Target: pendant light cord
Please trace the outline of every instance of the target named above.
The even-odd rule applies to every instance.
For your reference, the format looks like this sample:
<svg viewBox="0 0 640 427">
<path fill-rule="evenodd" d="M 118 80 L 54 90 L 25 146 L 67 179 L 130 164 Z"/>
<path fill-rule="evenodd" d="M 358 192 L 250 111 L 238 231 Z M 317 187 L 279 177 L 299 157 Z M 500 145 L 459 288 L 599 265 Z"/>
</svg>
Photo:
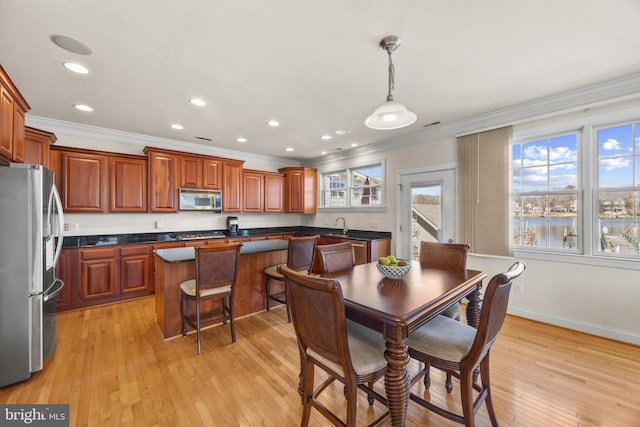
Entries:
<svg viewBox="0 0 640 427">
<path fill-rule="evenodd" d="M 396 88 L 394 87 L 395 73 L 395 69 L 394 65 L 392 61 L 392 53 L 391 49 L 387 49 L 388 54 L 389 58 L 389 71 L 388 91 L 387 102 L 393 101 L 393 99 L 392 90 Z"/>
</svg>

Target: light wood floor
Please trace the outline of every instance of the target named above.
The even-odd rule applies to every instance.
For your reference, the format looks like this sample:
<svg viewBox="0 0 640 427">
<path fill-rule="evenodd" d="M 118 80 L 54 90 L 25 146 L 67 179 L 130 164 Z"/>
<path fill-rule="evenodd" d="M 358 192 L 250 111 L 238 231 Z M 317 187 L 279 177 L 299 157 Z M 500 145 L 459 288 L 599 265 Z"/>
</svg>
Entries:
<svg viewBox="0 0 640 427">
<path fill-rule="evenodd" d="M 213 327 L 204 332 L 203 355 L 196 355 L 195 335 L 164 341 L 156 323 L 153 297 L 58 315 L 59 346 L 53 360 L 26 382 L 0 389 L 0 403 L 70 403 L 70 426 L 298 426 L 301 410 L 297 389 L 299 365 L 297 349 L 292 328 L 282 307 L 237 320 L 237 344 L 231 344 L 228 326 Z M 494 403 L 501 426 L 603 426 L 620 427 L 640 425 L 640 348 L 513 317 L 508 317 L 492 353 L 491 365 Z M 410 402 L 407 426 L 452 426 L 457 425 Z M 459 387 L 448 397 L 443 390 L 442 375 L 434 373 L 430 394 L 432 399 L 445 400 L 454 408 L 457 404 Z M 372 421 L 383 410 L 378 403 L 369 409 L 364 397 L 360 397 L 358 411 L 362 421 Z M 344 408 L 342 388 L 337 385 L 327 391 L 327 405 L 339 412 Z M 313 410 L 311 426 L 327 426 L 328 422 Z M 490 425 L 484 406 L 476 417 L 479 426 Z"/>
</svg>

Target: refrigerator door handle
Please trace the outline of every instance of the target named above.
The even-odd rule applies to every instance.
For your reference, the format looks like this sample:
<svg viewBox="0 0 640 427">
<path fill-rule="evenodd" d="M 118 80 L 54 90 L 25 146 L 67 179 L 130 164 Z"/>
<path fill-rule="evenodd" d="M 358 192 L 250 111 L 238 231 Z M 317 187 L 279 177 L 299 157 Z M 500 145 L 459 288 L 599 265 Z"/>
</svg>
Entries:
<svg viewBox="0 0 640 427">
<path fill-rule="evenodd" d="M 55 185 L 52 188 L 52 193 L 56 207 L 58 221 L 57 234 L 57 244 L 53 260 L 53 265 L 55 266 L 61 253 L 63 242 L 64 219 L 63 210 L 61 199 Z"/>
<path fill-rule="evenodd" d="M 43 302 L 47 302 L 57 297 L 60 293 L 64 287 L 64 283 L 61 279 L 56 279 L 54 283 L 48 290 L 44 292 L 43 298 Z"/>
</svg>

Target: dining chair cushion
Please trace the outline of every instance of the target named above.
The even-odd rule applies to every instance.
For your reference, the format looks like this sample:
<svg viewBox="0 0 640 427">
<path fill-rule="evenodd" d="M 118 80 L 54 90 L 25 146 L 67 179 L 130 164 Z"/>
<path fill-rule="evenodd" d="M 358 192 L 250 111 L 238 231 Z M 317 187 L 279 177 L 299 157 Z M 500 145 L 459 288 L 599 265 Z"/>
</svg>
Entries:
<svg viewBox="0 0 640 427">
<path fill-rule="evenodd" d="M 202 290 L 200 296 L 204 297 L 212 295 L 231 292 L 231 285 L 227 285 L 229 286 L 224 286 L 212 288 L 209 288 Z M 190 296 L 195 297 L 196 294 L 195 290 L 196 280 L 192 279 L 182 282 L 180 285 L 180 289 L 185 293 Z"/>
<path fill-rule="evenodd" d="M 446 309 L 441 313 L 440 314 L 453 319 L 459 319 L 461 314 L 461 304 L 458 302 L 451 306 Z"/>
<path fill-rule="evenodd" d="M 443 360 L 459 362 L 469 353 L 475 338 L 477 331 L 475 328 L 448 317 L 439 315 L 434 318 L 410 334 L 408 342 L 409 347 L 428 354 Z"/>
<path fill-rule="evenodd" d="M 349 351 L 352 365 L 356 375 L 365 375 L 377 371 L 386 367 L 388 363 L 384 357 L 384 353 L 386 349 L 384 337 L 379 333 L 348 319 L 346 321 Z M 339 373 L 343 372 L 342 367 L 338 364 L 325 358 L 308 347 L 309 354 L 329 367 Z"/>
<path fill-rule="evenodd" d="M 265 268 L 264 273 L 278 280 L 280 280 L 284 281 L 284 276 L 278 271 L 280 266 L 282 265 L 286 266 L 286 264 L 278 264 L 280 265 L 275 265 Z"/>
</svg>

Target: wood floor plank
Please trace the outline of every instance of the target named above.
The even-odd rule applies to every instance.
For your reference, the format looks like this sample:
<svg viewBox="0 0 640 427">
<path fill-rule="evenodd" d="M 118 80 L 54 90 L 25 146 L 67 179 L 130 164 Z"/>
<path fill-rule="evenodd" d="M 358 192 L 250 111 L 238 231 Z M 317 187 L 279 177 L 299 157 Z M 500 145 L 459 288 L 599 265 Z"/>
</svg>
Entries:
<svg viewBox="0 0 640 427">
<path fill-rule="evenodd" d="M 149 298 L 58 314 L 59 344 L 54 359 L 45 362 L 45 369 L 25 382 L 0 389 L 0 403 L 69 403 L 71 426 L 265 426 L 282 427 L 299 425 L 301 406 L 298 392 L 299 358 L 294 334 L 283 307 L 237 319 L 237 343 L 232 344 L 228 325 L 209 328 L 203 331 L 203 355 L 197 356 L 194 334 L 164 341 L 156 324 L 154 298 Z M 528 426 L 631 427 L 640 424 L 640 348 L 516 317 L 508 316 L 491 354 L 491 364 L 494 404 L 501 426 L 512 427 Z M 455 409 L 460 408 L 457 384 L 450 396 L 444 389 L 442 372 L 433 371 L 430 391 L 417 384 L 413 390 Z M 441 427 L 458 426 L 410 402 L 406 426 L 431 425 Z M 346 408 L 341 385 L 333 384 L 323 394 L 323 401 L 332 409 L 343 415 Z M 358 420 L 364 423 L 374 421 L 385 409 L 378 403 L 371 409 L 362 394 L 358 403 Z M 475 417 L 479 427 L 491 425 L 484 406 Z M 310 426 L 324 427 L 329 423 L 313 410 Z M 419 367 L 412 362 L 409 372 L 415 372 Z M 316 374 L 318 382 L 326 376 L 320 371 Z M 375 388 L 384 392 L 383 383 L 378 383 Z"/>
</svg>

